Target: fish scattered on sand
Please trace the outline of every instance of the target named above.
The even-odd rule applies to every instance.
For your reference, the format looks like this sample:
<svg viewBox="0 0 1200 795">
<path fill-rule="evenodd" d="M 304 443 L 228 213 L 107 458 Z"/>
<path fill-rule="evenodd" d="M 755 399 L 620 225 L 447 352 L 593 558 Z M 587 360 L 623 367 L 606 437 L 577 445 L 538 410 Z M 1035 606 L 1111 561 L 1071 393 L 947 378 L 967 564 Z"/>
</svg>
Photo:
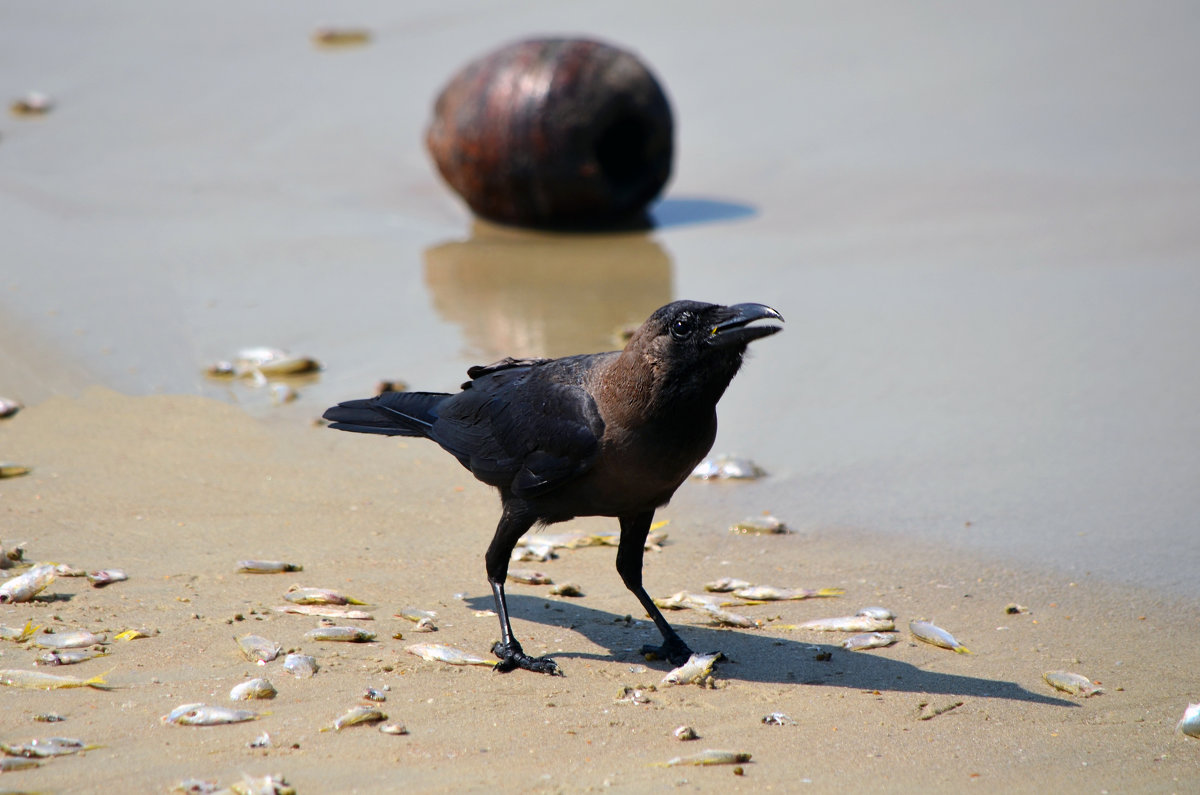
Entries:
<svg viewBox="0 0 1200 795">
<path fill-rule="evenodd" d="M 22 643 L 29 639 L 40 627 L 33 624 L 32 620 L 28 620 L 22 629 L 11 628 L 6 626 L 0 626 L 0 640 L 8 640 L 18 643 Z"/>
<path fill-rule="evenodd" d="M 515 547 L 511 555 L 511 559 L 515 562 L 545 562 L 558 558 L 557 554 L 551 546 L 537 546 L 531 545 L 519 545 Z"/>
<path fill-rule="evenodd" d="M 1177 725 L 1175 730 L 1191 737 L 1200 738 L 1200 703 L 1188 705 L 1182 718 Z"/>
<path fill-rule="evenodd" d="M 688 609 L 702 610 L 717 609 L 727 606 L 742 604 L 741 601 L 731 602 L 728 597 L 720 594 L 702 593 L 696 593 L 685 591 L 680 591 L 668 597 L 653 599 L 655 605 L 663 609 L 671 609 L 675 610 Z"/>
<path fill-rule="evenodd" d="M 307 615 L 321 617 L 351 620 L 373 620 L 374 616 L 368 612 L 347 607 L 334 605 L 314 605 L 302 604 L 298 605 L 291 604 L 275 607 L 275 611 L 283 613 Z"/>
<path fill-rule="evenodd" d="M 1088 697 L 1103 693 L 1103 689 L 1092 682 L 1088 677 L 1075 673 L 1063 670 L 1045 672 L 1042 679 L 1056 689 L 1074 695 Z"/>
<path fill-rule="evenodd" d="M 277 694 L 276 688 L 265 678 L 254 678 L 233 686 L 228 697 L 232 700 L 273 699 Z"/>
<path fill-rule="evenodd" d="M 915 620 L 909 623 L 910 631 L 914 637 L 926 643 L 951 650 L 960 654 L 974 654 L 970 650 L 959 642 L 947 631 L 927 621 Z"/>
<path fill-rule="evenodd" d="M 883 620 L 895 620 L 896 614 L 888 608 L 875 606 L 861 608 L 855 615 L 868 617 Z"/>
<path fill-rule="evenodd" d="M 429 661 L 442 662 L 455 665 L 480 665 L 488 667 L 495 667 L 500 661 L 487 658 L 444 644 L 436 643 L 417 643 L 407 647 L 408 652 Z"/>
<path fill-rule="evenodd" d="M 0 397 L 0 420 L 11 417 L 20 411 L 24 406 L 18 401 L 8 398 Z"/>
<path fill-rule="evenodd" d="M 395 615 L 415 623 L 415 630 L 427 632 L 437 631 L 437 627 L 435 621 L 437 615 L 436 611 L 425 610 L 410 606 L 403 608 Z"/>
<path fill-rule="evenodd" d="M 365 605 L 366 603 L 344 595 L 334 590 L 319 588 L 292 586 L 284 596 L 284 600 L 297 604 L 346 605 Z"/>
<path fill-rule="evenodd" d="M 553 585 L 548 592 L 552 595 L 571 597 L 582 597 L 584 594 L 581 587 L 577 583 L 566 582 Z"/>
<path fill-rule="evenodd" d="M 55 581 L 57 575 L 54 565 L 46 564 L 36 566 L 23 574 L 5 581 L 0 587 L 0 604 L 27 602 Z"/>
<path fill-rule="evenodd" d="M 893 632 L 869 632 L 855 635 L 842 641 L 842 647 L 852 651 L 860 651 L 891 646 L 898 641 L 898 634 Z"/>
<path fill-rule="evenodd" d="M 264 637 L 253 634 L 245 634 L 235 639 L 242 654 L 249 661 L 259 663 L 271 662 L 282 653 L 281 645 Z"/>
<path fill-rule="evenodd" d="M 302 565 L 282 561 L 260 560 L 240 560 L 236 571 L 240 573 L 260 573 L 264 574 L 303 571 Z"/>
<path fill-rule="evenodd" d="M 367 631 L 357 627 L 339 626 L 322 626 L 311 630 L 304 634 L 306 639 L 318 641 L 353 642 L 360 643 L 374 641 L 377 633 Z"/>
<path fill-rule="evenodd" d="M 238 351 L 233 361 L 219 361 L 208 367 L 205 372 L 211 377 L 221 378 L 238 377 L 247 377 L 257 380 L 268 377 L 300 375 L 315 372 L 321 369 L 320 363 L 310 357 L 296 356 L 284 350 L 264 346 L 243 349 Z"/>
<path fill-rule="evenodd" d="M 388 716 L 376 707 L 368 706 L 355 706 L 335 720 L 331 726 L 321 729 L 321 731 L 338 731 L 349 726 L 376 723 L 386 720 Z"/>
<path fill-rule="evenodd" d="M 699 738 L 699 736 L 693 727 L 686 725 L 680 725 L 673 730 L 672 734 L 678 739 L 682 741 L 691 741 Z"/>
<path fill-rule="evenodd" d="M 672 670 L 661 680 L 663 684 L 670 685 L 701 683 L 712 673 L 714 663 L 723 656 L 720 651 L 703 654 L 693 653 L 685 664 Z"/>
<path fill-rule="evenodd" d="M 708 592 L 723 593 L 732 592 L 741 589 L 754 587 L 754 584 L 745 580 L 728 577 L 724 577 L 706 584 L 703 589 Z"/>
<path fill-rule="evenodd" d="M 108 651 L 101 649 L 60 649 L 46 652 L 35 659 L 35 665 L 52 665 L 56 666 L 76 664 L 107 655 Z"/>
<path fill-rule="evenodd" d="M 32 758 L 44 758 L 68 755 L 103 747 L 97 744 L 89 744 L 79 739 L 60 737 L 51 737 L 47 738 L 36 738 L 27 743 L 16 745 L 5 743 L 0 743 L 0 751 L 9 756 Z"/>
<path fill-rule="evenodd" d="M 760 721 L 765 725 L 781 726 L 788 725 L 793 725 L 797 722 L 794 719 L 782 712 L 774 712 L 764 716 Z"/>
<path fill-rule="evenodd" d="M 286 655 L 283 665 L 283 669 L 288 673 L 299 678 L 312 678 L 319 670 L 319 666 L 315 658 L 309 655 L 305 655 L 296 653 Z"/>
<path fill-rule="evenodd" d="M 117 569 L 104 569 L 87 572 L 85 576 L 88 581 L 96 588 L 101 588 L 113 583 L 128 580 L 128 576 L 123 570 Z"/>
<path fill-rule="evenodd" d="M 40 766 L 41 762 L 35 759 L 25 757 L 13 756 L 6 756 L 0 759 L 0 773 L 12 772 L 14 771 L 35 768 Z"/>
<path fill-rule="evenodd" d="M 713 623 L 719 626 L 726 626 L 751 629 L 761 628 L 765 623 L 761 620 L 755 619 L 718 607 L 707 606 L 702 608 L 695 608 L 700 612 L 707 616 Z"/>
<path fill-rule="evenodd" d="M 789 532 L 788 528 L 781 520 L 771 515 L 764 515 L 744 519 L 730 526 L 730 532 L 737 534 L 750 535 L 762 535 L 785 534 Z"/>
<path fill-rule="evenodd" d="M 39 648 L 60 650 L 65 649 L 78 649 L 105 643 L 107 639 L 106 634 L 97 634 L 83 630 L 76 630 L 67 632 L 45 633 L 35 635 L 30 641 L 31 646 Z"/>
<path fill-rule="evenodd" d="M 32 471 L 32 467 L 14 462 L 0 462 L 0 478 L 6 478 L 17 477 L 25 475 Z"/>
<path fill-rule="evenodd" d="M 519 583 L 534 585 L 543 585 L 552 584 L 552 579 L 544 573 L 539 571 L 528 569 L 510 569 L 507 576 L 508 580 Z"/>
<path fill-rule="evenodd" d="M 230 724 L 256 720 L 260 718 L 260 714 L 249 710 L 233 709 L 221 706 L 208 705 L 201 703 L 193 703 L 180 706 L 161 718 L 162 723 L 185 726 L 209 726 Z"/>
<path fill-rule="evenodd" d="M 100 689 L 107 689 L 105 678 L 107 672 L 85 679 L 75 677 L 51 674 L 39 671 L 16 669 L 5 669 L 0 671 L 0 685 L 31 689 L 49 690 L 54 689 L 89 687 Z"/>
<path fill-rule="evenodd" d="M 864 616 L 844 616 L 830 618 L 816 619 L 793 625 L 774 625 L 776 629 L 797 629 L 815 631 L 850 632 L 861 633 L 894 630 L 895 626 L 894 621 L 890 619 L 883 620 Z"/>
<path fill-rule="evenodd" d="M 691 474 L 692 478 L 702 480 L 727 479 L 756 479 L 766 475 L 765 471 L 748 458 L 725 454 L 720 454 L 715 456 L 707 457 L 698 464 Z"/>
<path fill-rule="evenodd" d="M 404 724 L 396 723 L 384 723 L 378 728 L 381 733 L 393 735 L 407 735 L 409 732 Z"/>
<path fill-rule="evenodd" d="M 742 764 L 750 761 L 751 753 L 712 749 L 708 749 L 697 754 L 683 757 L 675 757 L 664 764 L 668 767 L 689 765 L 698 766 L 733 764 Z"/>
<path fill-rule="evenodd" d="M 838 588 L 805 589 L 799 588 L 782 588 L 766 585 L 760 585 L 737 589 L 732 592 L 738 598 L 749 601 L 771 601 L 802 600 L 812 598 L 834 597 L 844 595 L 844 589 Z"/>
</svg>

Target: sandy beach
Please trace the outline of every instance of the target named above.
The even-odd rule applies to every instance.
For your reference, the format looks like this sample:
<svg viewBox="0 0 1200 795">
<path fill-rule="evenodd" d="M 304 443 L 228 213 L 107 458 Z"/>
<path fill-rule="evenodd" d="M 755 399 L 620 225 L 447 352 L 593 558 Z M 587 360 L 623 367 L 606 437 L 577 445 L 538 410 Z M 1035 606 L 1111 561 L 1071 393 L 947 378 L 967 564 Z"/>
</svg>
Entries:
<svg viewBox="0 0 1200 795">
<path fill-rule="evenodd" d="M 0 459 L 32 466 L 30 474 L 0 480 L 0 544 L 34 562 L 125 570 L 129 579 L 103 588 L 63 575 L 31 603 L 0 605 L 0 626 L 106 633 L 108 655 L 51 672 L 106 679 L 109 689 L 0 689 L 0 743 L 69 736 L 99 747 L 0 776 L 0 792 L 168 791 L 180 782 L 279 774 L 300 792 L 688 790 L 1190 792 L 1200 778 L 1200 742 L 1174 731 L 1197 683 L 1200 535 L 1200 315 L 1200 108 L 1192 101 L 1200 17 L 1188 3 L 1012 3 L 990 9 L 918 4 L 591 4 L 363 3 L 335 15 L 314 1 L 261 7 L 229 2 L 155 9 L 123 1 L 20 5 L 0 13 L 0 99 L 44 91 L 54 105 L 43 117 L 0 116 L 0 394 L 26 407 L 0 424 Z M 695 650 L 722 652 L 711 687 L 659 685 L 669 666 L 636 653 L 657 635 L 615 573 L 612 547 L 573 549 L 534 567 L 582 587 L 582 598 L 551 597 L 546 586 L 509 586 L 516 632 L 528 651 L 557 658 L 562 679 L 427 662 L 405 648 L 432 641 L 485 655 L 498 634 L 482 559 L 498 514 L 497 498 L 434 445 L 336 433 L 314 423 L 325 407 L 397 378 L 417 389 L 453 390 L 469 366 L 507 356 L 550 356 L 610 349 L 618 332 L 674 298 L 767 302 L 788 318 L 784 332 L 757 345 L 723 400 L 716 451 L 749 455 L 770 474 L 746 483 L 688 482 L 661 513 L 668 543 L 646 555 L 646 587 L 659 598 L 726 576 L 782 587 L 842 588 L 838 597 L 737 607 L 761 627 L 720 629 L 694 610 L 667 614 Z M 546 34 L 597 36 L 639 52 L 664 82 L 678 121 L 675 171 L 649 231 L 594 235 L 532 234 L 475 221 L 439 179 L 421 143 L 434 95 L 472 57 L 517 38 Z M 286 348 L 324 364 L 284 406 L 249 381 L 206 378 L 205 367 L 254 344 Z M 276 612 L 291 585 L 334 588 L 365 602 L 376 641 L 356 645 L 306 640 L 317 618 Z M 233 685 L 261 674 L 279 690 L 257 721 L 206 728 L 164 725 L 160 718 L 184 703 L 226 704 Z M 850 653 L 843 636 L 784 627 L 876 604 L 896 611 L 900 640 L 890 648 Z M 242 658 L 234 638 L 250 632 L 315 657 L 322 669 L 308 680 Z M 387 690 L 381 709 L 408 734 L 387 735 L 368 725 L 323 732 L 370 687 Z M 932 619 L 975 652 L 960 655 L 913 640 L 909 620 Z M 1105 691 L 1087 699 L 1053 690 L 1041 677 L 1059 668 L 1086 675 Z M 361 47 L 316 48 L 311 33 L 329 23 L 370 30 Z M 730 523 L 770 511 L 793 531 L 769 536 L 730 534 Z M 741 766 L 664 766 L 707 748 L 751 754 Z M 40 650 L 0 639 L 0 669 L 33 670 Z M 236 572 L 249 557 L 294 561 L 303 571 L 266 575 Z M 430 634 L 396 614 L 409 607 L 438 612 Z M 582 519 L 552 531 L 613 532 L 616 523 Z M 686 723 L 700 738 L 683 743 L 672 732 Z"/>
</svg>

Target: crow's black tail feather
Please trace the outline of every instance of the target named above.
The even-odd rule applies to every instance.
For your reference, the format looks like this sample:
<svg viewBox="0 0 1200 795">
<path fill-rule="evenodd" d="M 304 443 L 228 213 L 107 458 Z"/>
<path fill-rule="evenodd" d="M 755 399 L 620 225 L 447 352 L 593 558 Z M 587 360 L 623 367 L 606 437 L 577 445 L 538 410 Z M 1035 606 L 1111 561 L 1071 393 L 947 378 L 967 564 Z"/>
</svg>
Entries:
<svg viewBox="0 0 1200 795">
<path fill-rule="evenodd" d="M 348 401 L 326 410 L 323 417 L 331 422 L 330 428 L 354 432 L 423 437 L 428 436 L 436 415 L 436 406 L 451 395 L 446 393 L 409 392 L 389 392 L 373 398 Z"/>
</svg>

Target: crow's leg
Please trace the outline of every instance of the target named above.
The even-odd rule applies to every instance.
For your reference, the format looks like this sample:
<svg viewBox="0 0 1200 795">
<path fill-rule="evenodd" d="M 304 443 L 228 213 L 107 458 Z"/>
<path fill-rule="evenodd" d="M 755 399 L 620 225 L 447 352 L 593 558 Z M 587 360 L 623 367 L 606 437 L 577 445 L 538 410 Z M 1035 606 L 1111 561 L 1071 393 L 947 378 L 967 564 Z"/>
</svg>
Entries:
<svg viewBox="0 0 1200 795">
<path fill-rule="evenodd" d="M 664 642 L 661 647 L 644 646 L 642 650 L 644 654 L 651 654 L 668 660 L 677 666 L 685 663 L 693 652 L 668 623 L 643 587 L 642 580 L 642 570 L 645 541 L 648 535 L 653 516 L 653 511 L 631 516 L 620 517 L 621 531 L 616 559 L 616 568 L 626 586 L 637 598 L 652 619 L 662 635 Z"/>
<path fill-rule="evenodd" d="M 534 658 L 526 654 L 513 634 L 509 618 L 504 587 L 512 552 L 518 540 L 534 523 L 534 517 L 520 510 L 511 510 L 506 506 L 485 557 L 488 579 L 493 592 L 495 604 L 501 627 L 502 639 L 493 646 L 493 653 L 501 659 L 495 670 L 505 672 L 520 668 L 540 673 L 561 674 L 557 664 L 549 658 Z"/>
</svg>

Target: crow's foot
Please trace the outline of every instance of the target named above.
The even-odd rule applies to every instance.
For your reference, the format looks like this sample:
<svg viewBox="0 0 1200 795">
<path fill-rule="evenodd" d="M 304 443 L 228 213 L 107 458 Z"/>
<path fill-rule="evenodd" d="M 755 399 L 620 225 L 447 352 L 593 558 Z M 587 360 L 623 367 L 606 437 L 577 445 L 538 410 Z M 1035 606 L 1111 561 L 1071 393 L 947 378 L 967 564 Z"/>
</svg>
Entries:
<svg viewBox="0 0 1200 795">
<path fill-rule="evenodd" d="M 680 666 L 686 663 L 693 653 L 691 649 L 679 637 L 665 639 L 661 646 L 644 645 L 640 652 L 649 659 L 666 659 L 676 666 Z"/>
<path fill-rule="evenodd" d="M 492 652 L 501 659 L 494 670 L 504 673 L 517 669 L 523 669 L 538 673 L 562 676 L 563 674 L 556 662 L 548 657 L 535 658 L 524 653 L 519 643 L 514 641 L 508 646 L 498 641 L 493 647 Z"/>
</svg>

